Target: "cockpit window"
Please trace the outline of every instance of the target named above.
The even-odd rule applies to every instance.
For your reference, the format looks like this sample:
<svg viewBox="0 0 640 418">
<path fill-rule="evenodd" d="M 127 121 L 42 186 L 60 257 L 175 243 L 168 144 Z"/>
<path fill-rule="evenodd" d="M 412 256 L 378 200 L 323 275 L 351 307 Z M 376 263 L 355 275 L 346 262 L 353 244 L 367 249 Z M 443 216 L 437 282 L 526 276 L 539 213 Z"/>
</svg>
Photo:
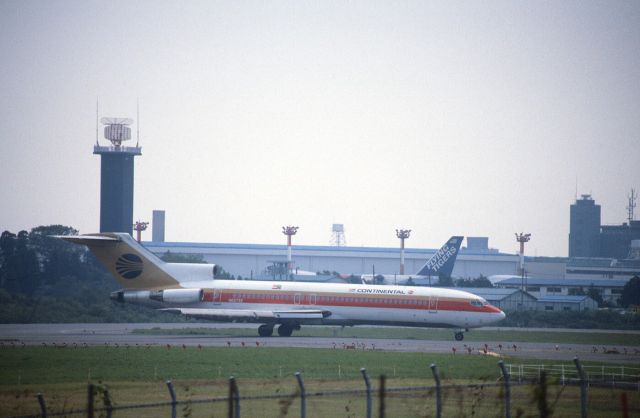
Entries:
<svg viewBox="0 0 640 418">
<path fill-rule="evenodd" d="M 489 304 L 485 301 L 480 299 L 474 299 L 470 300 L 470 302 L 471 305 L 477 307 L 482 307 L 487 305 Z"/>
</svg>

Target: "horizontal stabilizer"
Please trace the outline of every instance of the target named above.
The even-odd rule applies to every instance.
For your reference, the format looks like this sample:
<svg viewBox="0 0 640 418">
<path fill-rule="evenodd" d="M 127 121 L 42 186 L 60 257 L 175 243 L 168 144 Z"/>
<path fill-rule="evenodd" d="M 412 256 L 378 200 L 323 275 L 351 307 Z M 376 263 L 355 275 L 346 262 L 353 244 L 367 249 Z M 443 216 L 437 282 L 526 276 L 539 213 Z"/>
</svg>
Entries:
<svg viewBox="0 0 640 418">
<path fill-rule="evenodd" d="M 72 243 L 84 245 L 100 243 L 118 242 L 120 240 L 115 237 L 100 235 L 83 235 L 79 236 L 61 235 L 54 235 L 51 237 L 61 239 Z"/>
</svg>

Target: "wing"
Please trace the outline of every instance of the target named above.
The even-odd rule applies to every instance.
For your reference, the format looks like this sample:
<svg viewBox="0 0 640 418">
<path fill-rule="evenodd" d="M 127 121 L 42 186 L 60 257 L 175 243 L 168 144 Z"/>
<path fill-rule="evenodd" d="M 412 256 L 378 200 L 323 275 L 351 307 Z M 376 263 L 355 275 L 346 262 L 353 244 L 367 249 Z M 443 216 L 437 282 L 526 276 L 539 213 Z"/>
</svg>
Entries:
<svg viewBox="0 0 640 418">
<path fill-rule="evenodd" d="M 281 323 L 285 322 L 312 323 L 317 322 L 331 315 L 331 311 L 321 310 L 282 310 L 218 309 L 196 308 L 166 308 L 160 310 L 168 312 L 180 314 L 190 317 L 215 321 L 226 322 L 244 322 L 267 323 Z"/>
</svg>

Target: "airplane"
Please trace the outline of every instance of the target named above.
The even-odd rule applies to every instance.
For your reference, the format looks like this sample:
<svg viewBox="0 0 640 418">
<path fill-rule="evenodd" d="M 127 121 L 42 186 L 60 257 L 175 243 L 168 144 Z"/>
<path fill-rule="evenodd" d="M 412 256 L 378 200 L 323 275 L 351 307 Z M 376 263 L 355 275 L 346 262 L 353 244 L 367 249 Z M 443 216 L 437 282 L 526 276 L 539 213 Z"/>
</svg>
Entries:
<svg viewBox="0 0 640 418">
<path fill-rule="evenodd" d="M 382 274 L 378 275 L 372 274 L 365 274 L 361 276 L 363 283 L 396 284 L 406 284 L 410 278 L 413 283 L 422 282 L 431 286 L 431 278 L 437 279 L 441 276 L 450 277 L 453 270 L 454 264 L 464 236 L 451 236 L 445 243 L 421 268 L 416 274 L 410 275 L 404 275 Z"/>
<path fill-rule="evenodd" d="M 240 322 L 259 323 L 258 334 L 262 337 L 272 337 L 275 325 L 279 336 L 287 337 L 304 325 L 336 325 L 340 326 L 377 325 L 455 328 L 454 338 L 460 342 L 464 337 L 463 331 L 496 323 L 504 318 L 505 314 L 482 298 L 467 292 L 450 289 L 425 287 L 295 282 L 225 280 L 215 279 L 219 266 L 211 264 L 167 263 L 142 246 L 127 233 L 98 233 L 74 236 L 55 236 L 63 240 L 87 246 L 123 288 L 112 293 L 111 298 L 116 301 L 143 305 L 191 317 L 221 322 Z"/>
</svg>

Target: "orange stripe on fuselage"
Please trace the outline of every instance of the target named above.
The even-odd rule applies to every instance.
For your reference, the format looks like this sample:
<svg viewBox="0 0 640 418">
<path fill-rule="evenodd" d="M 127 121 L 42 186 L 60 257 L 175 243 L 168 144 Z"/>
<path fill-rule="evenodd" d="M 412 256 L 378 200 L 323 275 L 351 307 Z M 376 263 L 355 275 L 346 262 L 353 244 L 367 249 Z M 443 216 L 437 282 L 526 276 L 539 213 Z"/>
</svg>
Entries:
<svg viewBox="0 0 640 418">
<path fill-rule="evenodd" d="M 444 298 L 421 296 L 393 295 L 356 295 L 349 293 L 315 293 L 288 291 L 290 292 L 280 292 L 238 289 L 220 289 L 215 302 L 228 303 L 243 303 L 271 305 L 275 304 L 297 306 L 328 306 L 374 308 L 383 309 L 387 308 L 400 309 L 433 310 L 475 312 L 501 312 L 498 308 L 491 305 L 479 306 L 472 306 L 469 299 Z M 214 302 L 214 289 L 204 289 L 203 302 Z"/>
</svg>

